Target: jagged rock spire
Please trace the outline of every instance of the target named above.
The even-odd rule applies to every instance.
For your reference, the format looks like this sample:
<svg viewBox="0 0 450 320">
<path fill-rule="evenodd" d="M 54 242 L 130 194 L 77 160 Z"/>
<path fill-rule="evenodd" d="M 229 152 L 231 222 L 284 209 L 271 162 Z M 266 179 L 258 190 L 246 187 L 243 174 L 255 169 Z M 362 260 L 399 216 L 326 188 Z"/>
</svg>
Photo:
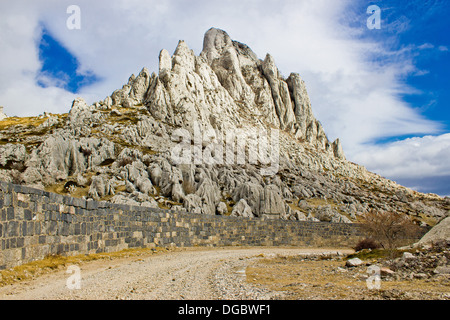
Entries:
<svg viewBox="0 0 450 320">
<path fill-rule="evenodd" d="M 245 44 L 235 41 L 222 29 L 210 28 L 204 36 L 203 50 L 197 57 L 184 41 L 179 42 L 172 57 L 166 49 L 161 51 L 159 57 L 159 76 L 152 75 L 144 68 L 137 77 L 132 77 L 126 85 L 111 96 L 113 104 L 127 106 L 144 103 L 156 119 L 177 126 L 191 127 L 194 121 L 200 122 L 204 128 L 220 129 L 235 128 L 246 122 L 250 125 L 264 124 L 278 128 L 291 134 L 297 139 L 301 140 L 329 153 L 340 159 L 345 159 L 339 141 L 332 143 L 328 140 L 321 124 L 314 117 L 304 81 L 297 73 L 292 73 L 288 79 L 283 79 L 275 63 L 275 59 L 268 53 L 263 61 Z"/>
</svg>

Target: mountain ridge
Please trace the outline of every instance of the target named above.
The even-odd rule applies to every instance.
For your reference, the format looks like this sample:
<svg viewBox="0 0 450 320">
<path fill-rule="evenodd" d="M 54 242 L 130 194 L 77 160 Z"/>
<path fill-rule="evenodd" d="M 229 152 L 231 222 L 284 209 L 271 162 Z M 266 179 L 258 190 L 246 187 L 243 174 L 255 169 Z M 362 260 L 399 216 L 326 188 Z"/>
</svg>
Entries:
<svg viewBox="0 0 450 320">
<path fill-rule="evenodd" d="M 114 202 L 166 207 L 206 214 L 229 214 L 239 216 L 356 223 L 360 215 L 369 210 L 387 210 L 412 215 L 420 224 L 433 224 L 449 215 L 450 201 L 434 195 L 421 194 L 399 185 L 347 160 L 339 140 L 329 141 L 321 124 L 314 116 L 305 83 L 297 72 L 283 79 L 270 53 L 262 60 L 245 44 L 235 41 L 223 30 L 212 28 L 205 33 L 203 51 L 197 57 L 184 41 L 180 41 L 173 55 L 164 49 L 160 52 L 158 74 L 149 72 L 145 67 L 137 76 L 132 75 L 126 84 L 101 101 L 89 106 L 82 98 L 75 99 L 69 113 L 64 115 L 45 114 L 39 117 L 26 119 L 6 119 L 0 123 L 0 180 L 35 186 L 49 190 L 97 199 L 104 199 Z M 191 134 L 185 149 L 203 152 L 211 145 L 215 151 L 223 142 L 221 136 L 231 132 L 246 132 L 248 141 L 261 141 L 264 132 L 278 131 L 279 159 L 268 158 L 277 161 L 278 169 L 275 175 L 263 176 L 258 169 L 263 165 L 256 163 L 236 164 L 174 163 L 171 153 L 181 142 L 175 135 L 180 128 Z M 204 138 L 199 147 L 195 142 L 196 125 Z M 243 153 L 249 157 L 254 150 L 247 146 Z"/>
</svg>

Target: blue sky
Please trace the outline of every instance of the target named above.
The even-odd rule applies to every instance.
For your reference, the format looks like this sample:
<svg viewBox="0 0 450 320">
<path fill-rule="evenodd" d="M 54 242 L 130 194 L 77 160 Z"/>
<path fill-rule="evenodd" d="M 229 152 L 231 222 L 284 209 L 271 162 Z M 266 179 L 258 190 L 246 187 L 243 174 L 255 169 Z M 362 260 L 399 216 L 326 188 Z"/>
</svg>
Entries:
<svg viewBox="0 0 450 320">
<path fill-rule="evenodd" d="M 82 75 L 79 71 L 80 64 L 76 56 L 70 52 L 52 36 L 45 26 L 42 26 L 42 35 L 38 45 L 39 59 L 42 65 L 40 71 L 37 76 L 37 85 L 46 88 L 50 86 L 54 86 L 59 87 L 71 93 L 79 93 L 81 89 L 101 80 L 90 71 L 84 72 Z"/>
<path fill-rule="evenodd" d="M 384 41 L 397 50 L 410 50 L 410 55 L 416 70 L 404 78 L 405 83 L 415 92 L 402 94 L 402 99 L 421 112 L 427 118 L 442 123 L 442 130 L 448 132 L 450 128 L 450 77 L 447 77 L 450 73 L 450 37 L 448 33 L 450 29 L 449 15 L 450 11 L 448 2 L 444 0 L 432 1 L 385 0 L 371 2 L 382 7 L 383 27 L 377 32 L 368 32 L 367 36 L 379 41 Z M 391 140 L 397 140 L 405 137 L 391 137 Z"/>
<path fill-rule="evenodd" d="M 374 1 L 352 0 L 253 0 L 239 1 L 199 0 L 195 1 L 167 0 L 58 1 L 42 0 L 35 2 L 18 0 L 0 3 L 0 54 L 0 102 L 8 115 L 37 115 L 43 112 L 68 112 L 73 99 L 80 96 L 90 103 L 102 100 L 124 84 L 132 73 L 137 74 L 144 67 L 157 72 L 159 51 L 163 48 L 173 52 L 179 40 L 184 40 L 198 55 L 202 48 L 203 34 L 211 27 L 223 28 L 234 39 L 248 44 L 261 59 L 270 52 L 284 76 L 297 71 L 306 82 L 316 117 L 321 121 L 330 140 L 340 138 L 348 159 L 386 177 L 420 191 L 450 195 L 450 76 L 450 35 L 450 7 L 446 0 L 386 0 Z M 381 8 L 381 30 L 367 29 L 367 9 L 372 4 Z M 81 10 L 81 29 L 69 30 L 66 25 L 68 17 L 67 8 L 75 3 Z"/>
</svg>

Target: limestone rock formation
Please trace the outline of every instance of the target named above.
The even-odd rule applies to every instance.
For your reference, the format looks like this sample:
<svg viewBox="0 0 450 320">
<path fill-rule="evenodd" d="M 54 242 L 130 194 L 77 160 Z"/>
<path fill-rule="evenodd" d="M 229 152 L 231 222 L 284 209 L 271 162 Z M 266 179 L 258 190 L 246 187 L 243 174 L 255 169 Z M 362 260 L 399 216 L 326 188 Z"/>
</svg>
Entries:
<svg viewBox="0 0 450 320">
<path fill-rule="evenodd" d="M 422 239 L 416 244 L 419 245 L 432 244 L 433 242 L 446 241 L 450 241 L 450 217 L 447 217 L 440 222 L 426 234 L 422 237 Z"/>
<path fill-rule="evenodd" d="M 10 162 L 22 162 L 26 160 L 27 158 L 27 154 L 25 146 L 16 144 L 7 144 L 3 146 L 0 145 L 0 164 L 1 166 L 5 166 Z"/>
<path fill-rule="evenodd" d="M 7 116 L 4 112 L 4 107 L 2 106 L 0 106 L 0 121 L 2 121 L 7 118 Z"/>
<path fill-rule="evenodd" d="M 0 179 L 35 186 L 62 193 L 70 192 L 62 186 L 71 185 L 71 194 L 118 203 L 185 210 L 190 213 L 213 215 L 229 215 L 251 218 L 320 221 L 335 223 L 357 222 L 359 217 L 369 210 L 392 211 L 411 215 L 421 223 L 441 220 L 449 215 L 450 202 L 437 196 L 420 194 L 370 172 L 364 168 L 346 160 L 340 140 L 329 141 L 324 128 L 314 115 L 306 84 L 298 73 L 292 73 L 286 80 L 279 71 L 273 56 L 268 53 L 262 60 L 245 44 L 235 41 L 223 30 L 212 28 L 206 32 L 202 51 L 198 56 L 181 40 L 172 55 L 164 48 L 159 54 L 159 67 L 156 73 L 144 68 L 136 75 L 131 75 L 122 87 L 101 101 L 89 105 L 81 98 L 74 99 L 69 114 L 60 115 L 44 114 L 17 125 L 0 121 L 0 141 L 8 141 L 0 145 Z"/>
<path fill-rule="evenodd" d="M 231 215 L 232 216 L 236 217 L 253 218 L 254 216 L 251 208 L 244 199 L 241 199 L 233 209 Z"/>
</svg>

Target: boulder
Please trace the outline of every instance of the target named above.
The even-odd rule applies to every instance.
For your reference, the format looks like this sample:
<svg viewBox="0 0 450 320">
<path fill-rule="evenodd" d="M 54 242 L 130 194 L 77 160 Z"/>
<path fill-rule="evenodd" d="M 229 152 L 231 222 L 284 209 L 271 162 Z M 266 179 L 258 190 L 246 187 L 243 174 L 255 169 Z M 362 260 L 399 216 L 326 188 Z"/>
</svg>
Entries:
<svg viewBox="0 0 450 320">
<path fill-rule="evenodd" d="M 251 208 L 247 203 L 245 199 L 241 199 L 234 207 L 232 211 L 231 216 L 236 217 L 253 218 L 254 216 Z"/>
<path fill-rule="evenodd" d="M 404 252 L 402 258 L 405 261 L 413 259 L 415 259 L 415 257 L 412 253 L 408 252 Z"/>
<path fill-rule="evenodd" d="M 228 212 L 228 208 L 226 204 L 227 203 L 221 202 L 220 202 L 217 207 L 216 210 L 217 214 L 220 215 L 226 215 Z"/>
<path fill-rule="evenodd" d="M 114 187 L 113 187 L 108 179 L 100 175 L 101 176 L 94 176 L 92 179 L 91 185 L 88 194 L 88 196 L 94 199 L 94 200 L 98 200 L 102 197 L 108 195 L 113 195 L 115 194 Z"/>
<path fill-rule="evenodd" d="M 31 184 L 42 182 L 43 178 L 41 173 L 37 168 L 33 167 L 28 167 L 24 172 L 22 175 L 23 180 L 25 184 L 29 185 L 33 185 Z"/>
<path fill-rule="evenodd" d="M 198 195 L 194 194 L 190 194 L 184 197 L 183 206 L 186 209 L 188 213 L 202 214 L 202 200 Z"/>
<path fill-rule="evenodd" d="M 435 268 L 433 272 L 434 274 L 449 275 L 450 275 L 450 266 L 439 266 Z"/>
<path fill-rule="evenodd" d="M 128 205 L 137 206 L 141 205 L 136 201 L 132 199 L 121 194 L 118 194 L 111 198 L 111 203 L 116 204 L 123 204 Z"/>
<path fill-rule="evenodd" d="M 303 212 L 296 210 L 295 209 L 294 214 L 296 218 L 296 220 L 301 221 L 307 221 L 307 217 L 306 216 Z"/>
<path fill-rule="evenodd" d="M 257 216 L 261 216 L 261 205 L 264 194 L 264 189 L 261 185 L 254 183 L 250 182 L 248 183 L 244 183 L 237 187 L 234 191 L 233 195 L 233 199 L 236 203 L 242 199 L 245 199 L 247 203 L 252 209 L 253 213 Z"/>
<path fill-rule="evenodd" d="M 315 217 L 310 213 L 309 213 L 306 219 L 306 221 L 315 222 L 320 222 L 320 220 Z"/>
<path fill-rule="evenodd" d="M 174 189 L 174 185 L 183 183 L 183 177 L 182 173 L 180 169 L 176 167 L 172 167 L 168 162 L 163 162 L 161 177 L 159 180 L 159 185 L 161 190 L 161 194 L 166 197 L 171 197 Z M 181 196 L 179 195 L 179 189 L 176 189 L 177 197 Z"/>
<path fill-rule="evenodd" d="M 327 207 L 320 207 L 317 209 L 316 218 L 323 222 L 342 223 L 352 223 L 352 221 L 346 217 L 335 211 L 329 206 L 325 206 Z"/>
<path fill-rule="evenodd" d="M 202 199 L 203 207 L 203 213 L 209 215 L 216 215 L 216 208 L 219 203 L 221 198 L 220 191 L 216 183 L 210 179 L 206 178 L 200 184 L 195 194 Z"/>
<path fill-rule="evenodd" d="M 143 176 L 139 176 L 135 181 L 135 185 L 139 190 L 142 193 L 147 195 L 156 194 L 156 190 L 153 186 L 149 178 Z"/>
<path fill-rule="evenodd" d="M 89 132 L 89 128 L 95 123 L 99 123 L 101 119 L 102 115 L 101 113 L 94 113 L 95 106 L 88 106 L 84 99 L 79 97 L 74 100 L 72 104 L 71 110 L 69 111 L 68 118 L 68 125 L 73 129 L 76 134 L 85 133 Z"/>
<path fill-rule="evenodd" d="M 173 201 L 180 203 L 182 202 L 185 196 L 182 185 L 178 182 L 177 182 L 172 185 L 172 187 L 171 196 Z"/>
<path fill-rule="evenodd" d="M 385 277 L 394 275 L 395 273 L 394 271 L 389 268 L 385 267 L 381 267 L 383 268 L 380 268 L 380 272 L 381 276 Z"/>
<path fill-rule="evenodd" d="M 264 188 L 264 192 L 261 201 L 261 214 L 265 215 L 280 216 L 285 215 L 285 204 L 282 198 L 280 189 L 275 185 L 269 185 Z"/>
<path fill-rule="evenodd" d="M 352 258 L 354 259 L 350 259 L 346 261 L 346 266 L 349 267 L 355 267 L 360 266 L 364 263 L 363 262 L 361 259 L 357 258 Z"/>
<path fill-rule="evenodd" d="M 146 179 L 148 178 L 148 174 L 146 169 L 143 163 L 139 161 L 134 161 L 130 164 L 125 165 L 124 178 L 135 184 L 136 184 L 139 179 Z"/>
<path fill-rule="evenodd" d="M 161 181 L 162 175 L 162 171 L 161 167 L 157 164 L 153 164 L 148 170 L 152 183 L 158 186 L 159 186 Z"/>
<path fill-rule="evenodd" d="M 26 167 L 34 167 L 40 170 L 48 179 L 50 181 L 66 180 L 68 176 L 84 172 L 87 167 L 87 162 L 85 156 L 80 150 L 79 142 L 68 135 L 64 133 L 49 136 L 38 149 L 33 150 L 30 158 L 26 163 Z"/>
<path fill-rule="evenodd" d="M 420 246 L 433 243 L 442 240 L 450 241 L 450 217 L 447 217 L 441 221 L 427 233 L 423 236 L 419 242 L 414 245 L 416 246 Z"/>
</svg>

